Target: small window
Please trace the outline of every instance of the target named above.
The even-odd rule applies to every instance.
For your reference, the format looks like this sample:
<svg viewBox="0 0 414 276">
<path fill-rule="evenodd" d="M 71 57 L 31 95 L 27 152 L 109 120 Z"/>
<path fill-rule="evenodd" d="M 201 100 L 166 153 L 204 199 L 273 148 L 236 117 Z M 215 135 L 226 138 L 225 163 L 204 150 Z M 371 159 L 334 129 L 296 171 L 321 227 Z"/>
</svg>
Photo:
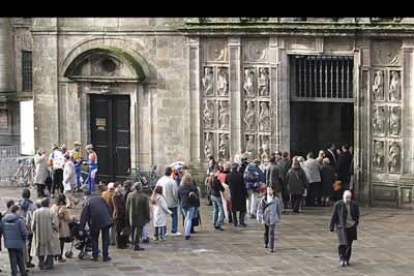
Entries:
<svg viewBox="0 0 414 276">
<path fill-rule="evenodd" d="M 30 51 L 22 51 L 22 91 L 25 92 L 32 92 L 33 87 L 32 86 L 32 52 Z"/>
</svg>

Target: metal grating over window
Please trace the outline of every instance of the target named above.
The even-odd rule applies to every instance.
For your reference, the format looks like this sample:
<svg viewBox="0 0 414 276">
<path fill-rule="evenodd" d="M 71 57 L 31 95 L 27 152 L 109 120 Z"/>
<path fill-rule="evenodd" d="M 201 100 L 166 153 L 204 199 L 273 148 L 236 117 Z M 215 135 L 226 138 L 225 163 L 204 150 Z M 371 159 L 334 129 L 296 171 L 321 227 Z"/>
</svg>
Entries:
<svg viewBox="0 0 414 276">
<path fill-rule="evenodd" d="M 30 51 L 22 51 L 22 90 L 25 92 L 31 92 L 33 87 L 32 86 L 32 52 Z"/>
<path fill-rule="evenodd" d="M 314 100 L 323 101 L 350 100 L 353 98 L 353 57 L 345 56 L 294 55 L 290 57 L 291 96 L 292 100 Z"/>
</svg>

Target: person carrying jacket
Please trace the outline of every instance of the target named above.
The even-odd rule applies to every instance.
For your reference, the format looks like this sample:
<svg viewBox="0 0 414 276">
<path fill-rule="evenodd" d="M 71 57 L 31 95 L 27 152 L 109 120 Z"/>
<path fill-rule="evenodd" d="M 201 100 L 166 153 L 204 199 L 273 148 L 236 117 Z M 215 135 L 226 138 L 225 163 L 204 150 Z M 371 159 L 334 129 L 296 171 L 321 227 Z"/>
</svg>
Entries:
<svg viewBox="0 0 414 276">
<path fill-rule="evenodd" d="M 257 203 L 257 199 L 261 182 L 265 182 L 265 175 L 259 167 L 261 161 L 257 159 L 250 163 L 249 163 L 244 172 L 243 176 L 248 194 L 248 200 L 246 200 L 247 210 L 251 218 L 256 218 Z"/>
</svg>

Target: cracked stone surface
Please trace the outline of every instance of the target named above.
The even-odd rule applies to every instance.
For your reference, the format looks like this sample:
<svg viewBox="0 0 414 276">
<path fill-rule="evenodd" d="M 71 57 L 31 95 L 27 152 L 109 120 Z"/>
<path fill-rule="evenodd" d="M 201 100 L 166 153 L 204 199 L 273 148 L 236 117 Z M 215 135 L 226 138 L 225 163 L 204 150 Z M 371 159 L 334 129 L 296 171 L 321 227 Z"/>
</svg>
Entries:
<svg viewBox="0 0 414 276">
<path fill-rule="evenodd" d="M 282 275 L 286 276 L 309 275 L 377 276 L 388 275 L 404 276 L 412 274 L 414 249 L 414 226 L 413 222 L 414 212 L 405 210 L 370 208 L 361 208 L 361 221 L 358 234 L 359 240 L 354 243 L 351 267 L 339 267 L 337 252 L 336 235 L 328 232 L 331 208 L 315 209 L 305 209 L 303 214 L 295 215 L 284 215 L 276 231 L 275 252 L 271 253 L 263 248 L 263 226 L 247 218 L 248 228 L 235 229 L 227 223 L 223 232 L 215 231 L 211 223 L 211 208 L 204 202 L 202 206 L 202 226 L 196 228 L 196 233 L 189 242 L 182 237 L 168 237 L 166 242 L 151 242 L 145 246 L 145 251 L 120 250 L 110 247 L 111 263 L 84 261 L 73 258 L 62 264 L 57 263 L 53 271 L 43 272 L 37 268 L 31 269 L 33 275 L 78 275 L 97 276 L 128 275 L 213 275 Z M 3 210 L 6 201 L 11 198 L 18 198 L 21 191 L 13 189 L 0 189 L 0 205 Z M 1 275 L 10 275 L 8 255 L 4 249 L 0 254 L 0 266 L 3 271 Z M 179 231 L 183 233 L 181 216 L 179 222 Z M 74 209 L 72 214 L 79 214 L 80 209 Z M 150 226 L 150 237 L 153 233 L 153 227 Z"/>
</svg>

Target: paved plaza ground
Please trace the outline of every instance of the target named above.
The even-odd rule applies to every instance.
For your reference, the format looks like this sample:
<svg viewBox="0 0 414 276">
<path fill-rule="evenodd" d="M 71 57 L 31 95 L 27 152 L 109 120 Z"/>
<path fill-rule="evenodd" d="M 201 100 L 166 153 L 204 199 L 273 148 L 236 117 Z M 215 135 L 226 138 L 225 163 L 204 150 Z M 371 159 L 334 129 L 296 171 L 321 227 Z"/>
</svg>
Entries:
<svg viewBox="0 0 414 276">
<path fill-rule="evenodd" d="M 414 274 L 414 212 L 405 210 L 372 208 L 361 208 L 361 220 L 359 228 L 359 240 L 355 242 L 350 267 L 339 267 L 337 252 L 336 235 L 328 231 L 331 208 L 305 210 L 299 215 L 284 215 L 276 230 L 277 236 L 275 253 L 271 253 L 263 248 L 263 226 L 251 219 L 247 219 L 248 227 L 238 230 L 226 223 L 224 232 L 215 231 L 210 221 L 211 211 L 204 201 L 202 208 L 203 226 L 196 228 L 197 232 L 190 241 L 185 241 L 183 237 L 168 237 L 166 242 L 151 242 L 145 246 L 145 251 L 117 250 L 111 247 L 110 254 L 113 260 L 109 263 L 95 262 L 73 258 L 62 264 L 56 264 L 54 271 L 41 271 L 37 268 L 32 269 L 32 275 L 83 275 L 87 276 L 140 275 L 178 275 L 182 276 L 191 275 L 274 275 L 286 276 L 317 275 L 354 276 L 371 275 L 380 276 L 384 275 L 405 276 Z M 0 189 L 1 209 L 3 209 L 7 198 L 19 198 L 20 190 Z M 0 266 L 3 271 L 0 275 L 10 275 L 7 253 L 3 250 L 0 254 Z M 74 213 L 80 213 L 78 208 Z M 151 227 L 150 233 L 154 233 Z"/>
</svg>

